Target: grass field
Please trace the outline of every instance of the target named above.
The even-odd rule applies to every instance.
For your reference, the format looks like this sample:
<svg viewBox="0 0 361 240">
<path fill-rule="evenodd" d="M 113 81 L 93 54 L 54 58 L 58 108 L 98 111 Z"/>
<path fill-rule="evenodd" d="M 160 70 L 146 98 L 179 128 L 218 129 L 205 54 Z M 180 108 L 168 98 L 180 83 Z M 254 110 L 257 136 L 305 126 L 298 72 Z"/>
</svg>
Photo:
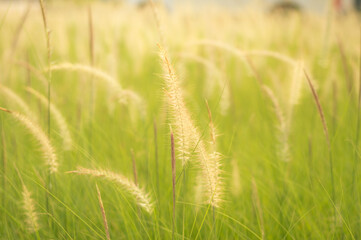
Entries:
<svg viewBox="0 0 361 240">
<path fill-rule="evenodd" d="M 1 134 L 0 239 L 361 239 L 360 164 L 360 23 L 357 14 L 337 15 L 331 11 L 323 15 L 304 13 L 286 15 L 262 13 L 251 8 L 240 11 L 208 7 L 207 11 L 196 11 L 186 8 L 168 13 L 158 6 L 141 9 L 113 3 L 71 4 L 47 3 L 42 7 L 37 1 L 29 5 L 6 2 L 0 5 L 0 128 Z"/>
</svg>

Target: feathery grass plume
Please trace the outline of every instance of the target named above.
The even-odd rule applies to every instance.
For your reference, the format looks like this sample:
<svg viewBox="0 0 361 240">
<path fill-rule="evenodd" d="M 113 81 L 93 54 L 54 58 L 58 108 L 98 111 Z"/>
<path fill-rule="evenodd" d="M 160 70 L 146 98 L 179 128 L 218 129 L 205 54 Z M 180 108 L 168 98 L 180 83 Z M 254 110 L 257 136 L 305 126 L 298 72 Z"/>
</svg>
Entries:
<svg viewBox="0 0 361 240">
<path fill-rule="evenodd" d="M 166 52 L 159 44 L 160 52 L 160 56 L 162 63 L 164 73 L 165 71 L 165 76 L 164 76 L 166 84 L 166 95 L 172 116 L 173 117 L 172 124 L 175 128 L 175 137 L 176 135 L 178 145 L 177 150 L 179 153 L 179 157 L 182 161 L 182 165 L 185 166 L 188 162 L 190 155 L 192 138 L 191 133 L 192 135 L 193 124 L 188 110 L 185 105 L 182 94 L 177 77 L 174 72 L 173 67 L 170 63 L 167 56 Z"/>
<path fill-rule="evenodd" d="M 9 88 L 5 86 L 0 84 L 0 90 L 3 94 L 7 96 L 8 99 L 17 104 L 25 115 L 32 119 L 35 119 L 35 117 L 33 113 L 23 99 L 17 94 Z"/>
<path fill-rule="evenodd" d="M 34 201 L 31 196 L 31 193 L 23 183 L 23 189 L 22 193 L 23 201 L 23 206 L 26 217 L 26 222 L 27 228 L 29 232 L 36 232 L 38 231 L 40 227 L 38 221 L 38 214 L 36 211 Z"/>
<path fill-rule="evenodd" d="M 279 146 L 278 150 L 279 150 L 278 154 L 281 160 L 286 162 L 290 161 L 289 145 L 288 141 L 289 131 L 289 127 L 286 122 L 284 114 L 278 100 L 271 89 L 265 85 L 262 85 L 262 89 L 266 94 L 266 95 L 271 101 L 273 105 L 274 111 L 276 114 L 278 122 L 278 129 L 279 133 L 278 136 Z"/>
<path fill-rule="evenodd" d="M 136 199 L 136 203 L 146 211 L 151 214 L 153 210 L 153 205 L 150 198 L 150 195 L 146 193 L 132 182 L 125 177 L 121 175 L 108 170 L 104 170 L 100 169 L 98 170 L 94 169 L 90 169 L 79 167 L 78 166 L 77 170 L 66 172 L 68 173 L 72 173 L 80 175 L 87 175 L 106 179 L 106 180 L 114 182 L 120 185 L 123 189 L 129 193 Z"/>
<path fill-rule="evenodd" d="M 175 134 L 178 144 L 177 150 L 180 154 L 183 166 L 185 166 L 189 160 L 193 151 L 196 155 L 195 158 L 200 167 L 202 176 L 203 184 L 205 184 L 205 193 L 207 196 L 207 202 L 213 206 L 218 207 L 221 201 L 222 189 L 221 183 L 220 156 L 220 154 L 208 153 L 205 145 L 198 130 L 192 120 L 189 112 L 185 105 L 179 82 L 176 75 L 167 53 L 165 49 L 160 45 L 158 45 L 160 50 L 160 58 L 162 63 L 166 88 L 165 90 L 169 107 L 173 118 L 172 125 L 175 126 Z"/>
<path fill-rule="evenodd" d="M 22 195 L 23 199 L 22 204 L 26 218 L 25 221 L 27 229 L 29 232 L 38 234 L 37 232 L 39 229 L 38 217 L 38 213 L 36 211 L 34 201 L 31 196 L 31 193 L 27 188 L 17 167 L 15 163 L 14 162 L 14 167 L 18 175 L 21 182 L 23 188 Z M 37 234 L 38 238 L 39 240 L 39 236 Z"/>
<path fill-rule="evenodd" d="M 54 119 L 56 122 L 58 126 L 60 131 L 60 135 L 62 138 L 63 142 L 63 146 L 65 150 L 70 150 L 72 147 L 72 138 L 65 119 L 59 109 L 52 103 L 50 103 L 50 107 L 51 113 L 54 117 Z M 28 87 L 26 87 L 26 91 L 30 93 L 38 99 L 43 105 L 47 106 L 48 104 L 47 98 L 37 91 L 32 88 Z"/>
<path fill-rule="evenodd" d="M 253 50 L 243 51 L 226 43 L 219 41 L 204 39 L 205 40 L 200 40 L 189 43 L 189 45 L 200 45 L 211 46 L 219 48 L 227 51 L 237 56 L 248 66 L 248 62 L 246 58 L 246 56 L 256 55 L 257 56 L 265 56 L 274 58 L 291 65 L 291 66 L 295 66 L 297 63 L 295 60 L 288 56 L 277 52 L 266 50 Z"/>
<path fill-rule="evenodd" d="M 27 117 L 19 113 L 11 111 L 7 109 L 0 107 L 0 110 L 8 113 L 21 123 L 31 134 L 35 139 L 39 142 L 41 150 L 43 154 L 43 157 L 47 164 L 49 168 L 50 173 L 54 173 L 57 172 L 58 168 L 57 156 L 56 155 L 55 150 L 50 141 L 48 137 L 38 125 L 32 121 Z"/>
<path fill-rule="evenodd" d="M 51 68 L 52 71 L 64 70 L 73 71 L 77 71 L 86 73 L 98 78 L 99 79 L 105 81 L 113 92 L 114 92 L 118 101 L 125 104 L 129 102 L 127 101 L 132 101 L 139 106 L 142 106 L 143 101 L 141 97 L 136 93 L 133 91 L 125 89 L 122 88 L 118 81 L 108 74 L 101 70 L 91 66 L 80 64 L 74 64 L 66 62 L 55 65 L 52 65 Z"/>
<path fill-rule="evenodd" d="M 98 197 L 99 205 L 102 215 L 103 222 L 106 234 L 107 240 L 110 240 L 110 237 L 108 224 L 105 211 L 101 195 L 100 191 L 97 184 L 96 183 L 96 188 Z"/>
</svg>

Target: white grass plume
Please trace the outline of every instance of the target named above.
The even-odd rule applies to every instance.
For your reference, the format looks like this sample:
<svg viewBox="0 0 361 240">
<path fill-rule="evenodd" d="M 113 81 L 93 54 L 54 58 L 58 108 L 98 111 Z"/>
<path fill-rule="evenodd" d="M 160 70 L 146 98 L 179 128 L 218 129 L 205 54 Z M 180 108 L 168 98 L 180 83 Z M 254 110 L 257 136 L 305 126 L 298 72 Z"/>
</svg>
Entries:
<svg viewBox="0 0 361 240">
<path fill-rule="evenodd" d="M 62 114 L 56 106 L 52 103 L 50 103 L 50 109 L 51 113 L 54 117 L 54 119 L 56 122 L 60 131 L 60 134 L 62 138 L 63 142 L 63 146 L 65 150 L 70 150 L 72 146 L 72 138 L 65 119 Z M 37 98 L 44 106 L 48 107 L 48 102 L 47 98 L 37 91 L 32 88 L 28 87 L 27 86 L 26 91 L 27 91 Z"/>
<path fill-rule="evenodd" d="M 163 68 L 166 88 L 167 101 L 170 108 L 173 119 L 172 125 L 175 126 L 175 135 L 178 143 L 177 149 L 180 154 L 180 157 L 184 166 L 187 163 L 194 152 L 196 162 L 199 164 L 201 171 L 203 183 L 205 185 L 204 189 L 207 197 L 207 203 L 217 207 L 221 201 L 222 192 L 220 164 L 220 155 L 216 153 L 210 153 L 208 152 L 199 132 L 192 120 L 189 112 L 185 105 L 178 79 L 165 49 L 159 45 L 160 53 L 159 53 Z"/>
<path fill-rule="evenodd" d="M 11 111 L 7 109 L 3 108 L 0 107 L 0 110 L 6 112 L 10 113 L 13 117 L 23 125 L 39 143 L 42 154 L 43 152 L 43 157 L 45 161 L 49 168 L 50 173 L 54 173 L 57 172 L 58 168 L 57 156 L 55 152 L 55 150 L 46 134 L 43 131 L 39 126 L 27 117 L 19 113 Z"/>
<path fill-rule="evenodd" d="M 90 74 L 98 79 L 105 81 L 110 88 L 114 93 L 117 99 L 120 103 L 128 103 L 128 101 L 132 101 L 136 104 L 141 106 L 143 102 L 141 97 L 136 93 L 134 91 L 128 90 L 124 90 L 121 86 L 118 81 L 111 76 L 105 72 L 97 68 L 90 66 L 82 64 L 74 63 L 76 64 L 66 62 L 55 65 L 52 65 L 50 68 L 51 71 L 65 70 L 72 71 L 76 71 L 85 73 Z"/>
<path fill-rule="evenodd" d="M 0 84 L 0 91 L 10 100 L 20 107 L 21 111 L 27 116 L 32 119 L 35 119 L 33 113 L 23 99 L 11 89 L 5 86 Z"/>
<path fill-rule="evenodd" d="M 36 211 L 34 201 L 31 196 L 31 193 L 23 183 L 23 189 L 22 193 L 23 201 L 23 207 L 26 218 L 25 221 L 27 229 L 30 232 L 36 232 L 38 231 L 40 227 L 38 221 L 38 214 Z"/>
<path fill-rule="evenodd" d="M 134 184 L 134 182 L 119 174 L 115 173 L 111 171 L 105 170 L 88 169 L 86 168 L 78 167 L 77 170 L 67 172 L 69 173 L 73 173 L 81 175 L 87 175 L 106 179 L 106 180 L 114 182 L 120 185 L 123 189 L 129 193 L 136 199 L 136 203 L 146 211 L 151 214 L 153 210 L 153 205 L 150 198 L 149 194 L 145 193 L 144 191 Z"/>
<path fill-rule="evenodd" d="M 284 114 L 278 100 L 271 89 L 265 85 L 262 85 L 262 88 L 266 95 L 271 101 L 278 121 L 278 138 L 279 144 L 278 153 L 281 160 L 286 162 L 290 161 L 289 144 L 288 142 L 289 130 Z"/>
<path fill-rule="evenodd" d="M 271 57 L 275 59 L 277 59 L 288 64 L 292 66 L 295 66 L 297 62 L 292 58 L 286 55 L 276 52 L 268 50 L 250 50 L 244 51 L 237 48 L 229 44 L 219 41 L 204 39 L 205 40 L 200 40 L 192 42 L 188 45 L 200 45 L 211 46 L 219 48 L 227 51 L 237 56 L 247 65 L 248 65 L 246 58 L 246 56 L 256 55 L 257 56 L 262 56 Z"/>
</svg>

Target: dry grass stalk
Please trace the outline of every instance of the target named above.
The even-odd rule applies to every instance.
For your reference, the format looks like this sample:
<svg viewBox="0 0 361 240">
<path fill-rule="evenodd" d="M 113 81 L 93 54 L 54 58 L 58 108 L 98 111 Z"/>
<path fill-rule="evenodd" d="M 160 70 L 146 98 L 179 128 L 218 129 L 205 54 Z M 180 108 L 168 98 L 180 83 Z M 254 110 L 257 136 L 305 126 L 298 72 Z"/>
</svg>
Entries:
<svg viewBox="0 0 361 240">
<path fill-rule="evenodd" d="M 96 183 L 96 188 L 98 197 L 99 205 L 102 215 L 103 222 L 106 234 L 107 240 L 110 240 L 110 237 L 108 224 L 105 211 L 104 206 L 102 200 L 101 194 L 97 184 Z"/>
<path fill-rule="evenodd" d="M 48 68 L 49 73 L 48 71 L 49 76 L 51 74 L 50 69 L 51 57 L 51 53 L 50 30 L 48 27 L 47 21 L 47 17 L 45 8 L 43 0 L 39 0 L 39 2 L 41 10 L 44 27 L 45 34 L 46 40 L 47 50 Z M 51 82 L 51 78 L 50 78 L 47 80 Z"/>
<path fill-rule="evenodd" d="M 78 167 L 78 169 L 73 171 L 69 171 L 68 173 L 72 173 L 82 175 L 87 175 L 100 178 L 103 178 L 109 181 L 115 182 L 120 185 L 123 189 L 129 193 L 136 199 L 136 203 L 146 211 L 150 214 L 153 210 L 153 205 L 150 198 L 149 194 L 146 193 L 132 182 L 125 177 L 121 175 L 107 170 L 103 170 L 99 169 L 99 170 L 83 168 L 82 167 Z"/>
<path fill-rule="evenodd" d="M 65 150 L 70 150 L 72 147 L 72 138 L 65 119 L 60 111 L 54 104 L 50 103 L 50 107 L 51 113 L 54 117 L 54 119 L 56 122 L 59 128 L 60 132 L 60 136 L 62 137 L 63 141 L 63 146 Z M 28 87 L 27 86 L 26 91 L 30 93 L 38 99 L 44 106 L 48 106 L 48 102 L 47 98 L 37 91 L 32 88 Z"/>
<path fill-rule="evenodd" d="M 320 118 L 322 123 L 323 129 L 326 139 L 329 150 L 331 147 L 329 135 L 329 133 L 326 121 L 323 110 L 320 103 L 319 98 L 317 94 L 313 84 L 306 71 L 304 69 L 304 73 L 305 75 L 310 88 L 315 102 L 317 107 Z"/>
<path fill-rule="evenodd" d="M 11 111 L 7 109 L 3 108 L 0 107 L 0 110 L 6 112 L 10 114 L 24 126 L 39 143 L 43 156 L 44 159 L 49 168 L 50 173 L 54 173 L 57 172 L 58 168 L 57 156 L 56 155 L 55 150 L 50 141 L 48 137 L 38 125 L 25 116 L 19 113 Z"/>
</svg>

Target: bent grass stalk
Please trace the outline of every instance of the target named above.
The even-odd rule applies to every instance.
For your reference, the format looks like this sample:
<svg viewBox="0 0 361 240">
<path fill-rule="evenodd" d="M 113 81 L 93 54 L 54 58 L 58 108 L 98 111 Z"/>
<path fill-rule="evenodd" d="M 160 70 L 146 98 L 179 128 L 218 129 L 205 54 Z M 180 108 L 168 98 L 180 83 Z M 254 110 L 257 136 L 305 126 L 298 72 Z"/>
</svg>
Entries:
<svg viewBox="0 0 361 240">
<path fill-rule="evenodd" d="M 98 197 L 99 205 L 102 215 L 103 222 L 104 226 L 107 239 L 108 240 L 110 240 L 109 228 L 107 220 L 105 211 L 101 195 L 100 191 L 97 184 L 96 185 L 97 195 Z"/>
</svg>

